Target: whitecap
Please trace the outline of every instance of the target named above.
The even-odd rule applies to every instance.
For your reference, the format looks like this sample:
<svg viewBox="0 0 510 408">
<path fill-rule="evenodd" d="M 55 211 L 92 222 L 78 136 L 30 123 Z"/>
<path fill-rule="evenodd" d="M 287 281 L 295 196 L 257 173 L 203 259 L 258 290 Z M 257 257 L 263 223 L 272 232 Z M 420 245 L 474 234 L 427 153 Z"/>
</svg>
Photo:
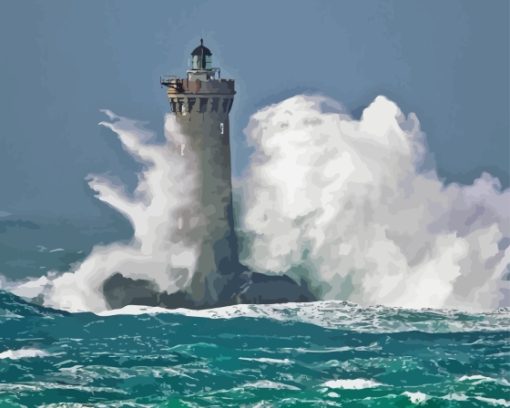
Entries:
<svg viewBox="0 0 510 408">
<path fill-rule="evenodd" d="M 478 374 L 474 374 L 476 375 L 465 375 L 459 378 L 458 381 L 463 382 L 471 382 L 475 385 L 488 382 L 493 382 L 506 386 L 510 386 L 510 382 L 503 378 L 504 379 L 498 379 Z"/>
<path fill-rule="evenodd" d="M 4 359 L 19 360 L 17 359 L 28 358 L 41 357 L 45 357 L 51 355 L 46 352 L 38 349 L 32 348 L 24 348 L 16 350 L 7 350 L 0 353 L 0 360 Z"/>
<path fill-rule="evenodd" d="M 509 401 L 502 399 L 498 399 L 490 398 L 479 396 L 475 396 L 474 398 L 479 401 L 484 402 L 493 406 L 497 406 L 510 407 L 510 401 Z"/>
<path fill-rule="evenodd" d="M 286 352 L 309 353 L 323 354 L 334 353 L 340 353 L 354 351 L 374 351 L 381 350 L 381 347 L 377 343 L 373 343 L 367 346 L 360 346 L 352 347 L 348 346 L 334 347 L 327 347 L 319 349 L 315 348 L 301 348 L 303 347 L 295 348 L 283 348 L 279 350 Z"/>
<path fill-rule="evenodd" d="M 106 317 L 110 316 L 125 315 L 134 315 L 132 316 L 147 314 L 156 314 L 175 313 L 177 310 L 172 310 L 159 307 L 154 307 L 138 305 L 129 305 L 122 308 L 117 309 L 107 310 L 100 312 L 96 313 L 96 315 Z"/>
<path fill-rule="evenodd" d="M 459 378 L 458 380 L 461 381 L 492 381 L 495 379 L 481 375 L 475 374 L 477 375 L 465 375 Z"/>
<path fill-rule="evenodd" d="M 341 389 L 359 390 L 360 389 L 375 388 L 384 385 L 380 383 L 373 380 L 361 379 L 338 379 L 336 380 L 331 380 L 327 381 L 322 385 L 328 388 Z"/>
<path fill-rule="evenodd" d="M 252 406 L 252 408 L 271 408 L 274 406 L 270 403 L 265 401 L 261 401 Z"/>
<path fill-rule="evenodd" d="M 452 401 L 468 401 L 469 399 L 469 397 L 462 393 L 453 393 L 446 395 L 441 399 Z"/>
<path fill-rule="evenodd" d="M 250 361 L 259 362 L 265 364 L 289 365 L 293 364 L 292 360 L 287 359 L 283 359 L 267 358 L 263 357 L 261 358 L 257 358 L 239 357 L 239 360 Z"/>
<path fill-rule="evenodd" d="M 407 391 L 402 394 L 408 397 L 410 399 L 411 403 L 419 405 L 425 402 L 429 399 L 428 395 L 419 391 L 415 392 L 409 392 Z"/>
<path fill-rule="evenodd" d="M 288 384 L 281 383 L 268 380 L 261 380 L 250 383 L 243 384 L 243 388 L 267 389 L 290 390 L 297 391 L 301 390 L 298 387 Z"/>
</svg>

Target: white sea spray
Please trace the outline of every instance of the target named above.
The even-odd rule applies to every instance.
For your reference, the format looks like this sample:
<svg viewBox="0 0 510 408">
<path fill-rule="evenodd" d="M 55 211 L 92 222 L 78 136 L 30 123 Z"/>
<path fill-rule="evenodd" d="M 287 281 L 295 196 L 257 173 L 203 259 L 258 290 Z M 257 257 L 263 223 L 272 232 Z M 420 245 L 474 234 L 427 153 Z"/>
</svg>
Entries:
<svg viewBox="0 0 510 408">
<path fill-rule="evenodd" d="M 348 300 L 364 305 L 378 304 L 414 308 L 456 308 L 472 310 L 490 309 L 509 305 L 507 273 L 510 259 L 510 190 L 502 190 L 499 180 L 485 172 L 470 185 L 447 184 L 437 175 L 416 115 L 404 115 L 395 103 L 382 96 L 377 97 L 363 112 L 360 119 L 351 118 L 336 102 L 324 97 L 297 96 L 260 110 L 252 116 L 245 132 L 254 151 L 248 172 L 240 183 L 241 229 L 244 234 L 243 261 L 252 269 L 263 273 L 288 274 L 306 282 L 319 298 Z"/>
</svg>

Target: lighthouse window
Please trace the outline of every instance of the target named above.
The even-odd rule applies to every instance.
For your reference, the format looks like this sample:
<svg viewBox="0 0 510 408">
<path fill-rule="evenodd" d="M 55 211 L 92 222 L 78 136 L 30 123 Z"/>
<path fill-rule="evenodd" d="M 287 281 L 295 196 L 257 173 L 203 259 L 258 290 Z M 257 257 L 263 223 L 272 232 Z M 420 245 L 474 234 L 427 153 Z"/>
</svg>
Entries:
<svg viewBox="0 0 510 408">
<path fill-rule="evenodd" d="M 197 55 L 193 56 L 192 61 L 192 69 L 200 69 L 199 64 L 199 57 L 200 56 Z"/>
<path fill-rule="evenodd" d="M 207 111 L 207 106 L 208 98 L 200 98 L 200 103 L 199 112 L 203 113 Z"/>
<path fill-rule="evenodd" d="M 212 112 L 217 112 L 219 107 L 219 99 L 220 98 L 216 97 L 212 99 Z"/>
<path fill-rule="evenodd" d="M 179 99 L 178 102 L 178 112 L 185 112 L 184 107 L 184 99 Z"/>
<path fill-rule="evenodd" d="M 212 56 L 208 55 L 206 55 L 205 58 L 205 69 L 211 69 L 212 67 Z"/>
<path fill-rule="evenodd" d="M 220 134 L 222 134 L 223 136 L 224 132 L 224 124 L 222 121 L 220 124 Z"/>
<path fill-rule="evenodd" d="M 188 98 L 188 111 L 191 112 L 192 112 L 194 104 L 195 104 L 196 100 L 196 98 Z"/>
</svg>

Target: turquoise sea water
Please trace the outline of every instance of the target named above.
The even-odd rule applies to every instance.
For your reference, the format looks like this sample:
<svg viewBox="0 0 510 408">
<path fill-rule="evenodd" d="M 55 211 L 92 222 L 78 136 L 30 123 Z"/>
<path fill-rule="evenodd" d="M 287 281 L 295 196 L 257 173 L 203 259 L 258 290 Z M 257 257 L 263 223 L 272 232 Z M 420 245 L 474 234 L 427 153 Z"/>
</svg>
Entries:
<svg viewBox="0 0 510 408">
<path fill-rule="evenodd" d="M 168 311 L 138 307 L 132 307 L 99 316 L 91 313 L 69 314 L 32 305 L 9 293 L 0 292 L 0 407 L 367 407 L 477 407 L 510 406 L 510 310 L 501 310 L 487 314 L 474 314 L 433 310 L 417 311 L 381 307 L 365 308 L 342 302 L 257 306 L 242 305 L 207 311 Z"/>
</svg>

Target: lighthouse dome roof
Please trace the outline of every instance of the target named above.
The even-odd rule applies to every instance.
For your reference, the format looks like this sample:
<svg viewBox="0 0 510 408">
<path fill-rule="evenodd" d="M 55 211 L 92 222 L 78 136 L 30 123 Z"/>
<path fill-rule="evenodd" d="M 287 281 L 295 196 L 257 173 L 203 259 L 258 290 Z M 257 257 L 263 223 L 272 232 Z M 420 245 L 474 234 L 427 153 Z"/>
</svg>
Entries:
<svg viewBox="0 0 510 408">
<path fill-rule="evenodd" d="M 200 45 L 195 48 L 192 52 L 191 55 L 194 56 L 212 56 L 212 53 L 209 48 L 205 47 L 203 44 L 203 39 L 200 40 Z"/>
</svg>

